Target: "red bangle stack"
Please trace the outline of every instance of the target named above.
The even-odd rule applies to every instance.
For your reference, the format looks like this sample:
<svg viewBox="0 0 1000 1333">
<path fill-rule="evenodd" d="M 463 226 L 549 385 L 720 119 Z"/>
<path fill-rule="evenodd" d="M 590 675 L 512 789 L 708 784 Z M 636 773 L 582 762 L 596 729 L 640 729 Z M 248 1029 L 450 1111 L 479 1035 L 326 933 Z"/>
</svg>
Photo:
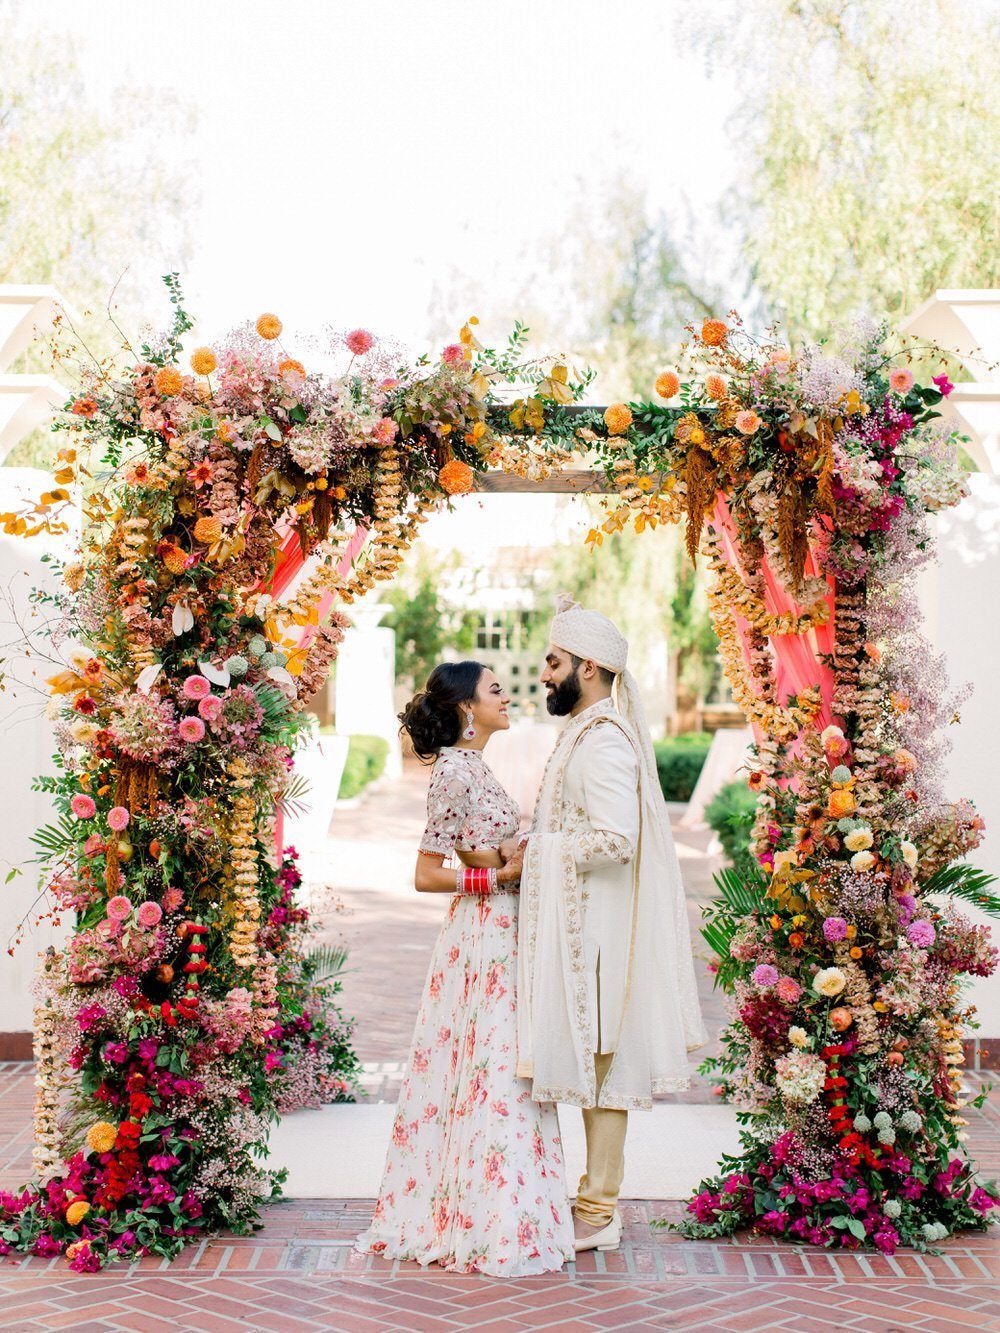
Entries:
<svg viewBox="0 0 1000 1333">
<path fill-rule="evenodd" d="M 496 870 L 489 868 L 470 868 L 460 867 L 457 872 L 456 879 L 456 888 L 459 893 L 472 896 L 485 896 L 496 890 Z"/>
</svg>

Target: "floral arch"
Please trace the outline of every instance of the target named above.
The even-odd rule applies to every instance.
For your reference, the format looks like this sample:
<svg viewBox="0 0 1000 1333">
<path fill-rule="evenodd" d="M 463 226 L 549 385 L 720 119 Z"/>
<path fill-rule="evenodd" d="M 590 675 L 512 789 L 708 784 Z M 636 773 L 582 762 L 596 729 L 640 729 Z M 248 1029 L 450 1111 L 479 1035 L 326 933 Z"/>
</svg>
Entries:
<svg viewBox="0 0 1000 1333">
<path fill-rule="evenodd" d="M 34 1184 L 0 1199 L 0 1246 L 66 1256 L 77 1269 L 140 1253 L 172 1254 L 207 1228 L 249 1229 L 280 1183 L 259 1161 L 276 1108 L 271 1068 L 282 1064 L 279 996 L 288 990 L 294 866 L 275 852 L 275 813 L 295 793 L 290 767 L 304 703 L 326 676 L 346 624 L 339 608 L 394 574 L 430 508 L 473 488 L 576 489 L 592 483 L 567 470 L 583 454 L 606 493 L 607 518 L 588 537 L 595 548 L 624 528 L 684 521 L 691 558 L 701 553 L 713 570 L 712 613 L 732 691 L 755 729 L 757 810 L 747 863 L 724 873 L 703 931 L 733 1011 L 715 1067 L 745 1120 L 742 1152 L 689 1203 L 688 1232 L 717 1235 L 745 1225 L 819 1245 L 927 1246 L 954 1229 L 982 1225 L 996 1197 L 962 1154 L 962 974 L 988 974 L 997 960 L 987 934 L 930 895 L 954 893 L 996 910 L 984 875 L 957 861 L 980 841 L 982 824 L 969 802 L 945 803 L 934 771 L 950 708 L 918 628 L 912 577 L 932 548 L 927 516 L 960 499 L 964 479 L 951 437 L 933 421 L 948 379 L 921 386 L 903 357 L 890 358 L 884 329 L 855 326 L 836 352 L 753 339 L 734 318 L 704 321 L 646 401 L 592 409 L 580 402 L 591 377 L 557 360 L 527 360 L 520 325 L 502 350 L 480 347 L 472 320 L 438 360 L 400 364 L 360 329 L 337 341 L 345 366 L 338 375 L 318 374 L 283 349 L 281 321 L 266 314 L 219 346 L 181 354 L 190 323 L 172 278 L 173 326 L 159 343 L 123 349 L 125 370 L 90 370 L 56 427 L 67 434 L 54 487 L 33 510 L 0 516 L 8 532 L 58 531 L 71 484 L 86 482 L 84 549 L 65 570 L 56 640 L 67 666 L 50 681 L 62 759 L 51 790 L 59 817 L 39 834 L 52 900 L 77 921 L 66 951 L 44 958 L 37 1006 Z M 96 450 L 106 472 L 95 485 L 84 463 Z"/>
</svg>

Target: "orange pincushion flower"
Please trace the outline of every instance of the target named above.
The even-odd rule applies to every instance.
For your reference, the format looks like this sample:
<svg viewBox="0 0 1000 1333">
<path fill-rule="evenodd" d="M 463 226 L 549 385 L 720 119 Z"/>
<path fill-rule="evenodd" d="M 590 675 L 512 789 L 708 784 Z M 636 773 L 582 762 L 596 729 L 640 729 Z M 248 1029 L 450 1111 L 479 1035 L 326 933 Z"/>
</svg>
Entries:
<svg viewBox="0 0 1000 1333">
<path fill-rule="evenodd" d="M 296 359 L 288 358 L 280 362 L 278 368 L 279 374 L 284 376 L 292 373 L 300 375 L 305 375 L 305 369 L 302 363 Z"/>
<path fill-rule="evenodd" d="M 726 397 L 727 389 L 727 383 L 724 377 L 717 373 L 711 373 L 706 376 L 705 383 L 705 391 L 708 397 L 716 401 L 720 401 Z"/>
<path fill-rule="evenodd" d="M 163 397 L 175 396 L 181 392 L 183 385 L 183 379 L 181 373 L 176 366 L 165 366 L 158 370 L 154 378 L 154 383 L 157 390 Z"/>
<path fill-rule="evenodd" d="M 197 375 L 209 375 L 217 368 L 218 362 L 215 354 L 210 347 L 198 347 L 191 353 L 190 363 L 192 368 Z"/>
<path fill-rule="evenodd" d="M 100 1153 L 111 1151 L 118 1135 L 116 1126 L 106 1121 L 97 1121 L 88 1129 L 85 1138 L 88 1148 L 95 1152 Z"/>
<path fill-rule="evenodd" d="M 664 399 L 670 399 L 678 393 L 680 388 L 680 381 L 678 375 L 673 371 L 665 371 L 658 376 L 654 385 L 656 393 Z"/>
<path fill-rule="evenodd" d="M 256 330 L 261 337 L 266 340 L 274 340 L 280 336 L 283 326 L 281 321 L 275 314 L 268 312 L 259 316 L 256 322 Z"/>
<path fill-rule="evenodd" d="M 722 346 L 726 340 L 728 333 L 727 325 L 722 321 L 717 319 L 705 319 L 702 326 L 701 339 L 707 346 Z"/>
<path fill-rule="evenodd" d="M 438 475 L 438 481 L 444 491 L 450 495 L 464 494 L 472 490 L 474 482 L 474 474 L 472 469 L 465 463 L 457 459 L 452 459 L 442 467 Z"/>
<path fill-rule="evenodd" d="M 633 418 L 631 410 L 626 403 L 614 403 L 606 408 L 604 414 L 604 420 L 610 435 L 619 435 L 624 434 L 632 424 Z"/>
<path fill-rule="evenodd" d="M 188 566 L 187 556 L 183 549 L 175 543 L 163 542 L 157 548 L 158 553 L 168 571 L 176 575 L 184 573 Z"/>
<path fill-rule="evenodd" d="M 856 808 L 856 803 L 853 794 L 848 789 L 838 789 L 830 792 L 828 802 L 828 812 L 831 817 L 837 819 L 850 816 Z"/>
<path fill-rule="evenodd" d="M 206 515 L 199 518 L 195 524 L 194 533 L 195 539 L 206 544 L 211 544 L 220 540 L 222 533 L 222 523 L 215 515 Z"/>
<path fill-rule="evenodd" d="M 71 1226 L 74 1226 L 81 1222 L 90 1210 L 90 1204 L 84 1199 L 75 1199 L 68 1207 L 65 1214 L 67 1223 Z"/>
</svg>

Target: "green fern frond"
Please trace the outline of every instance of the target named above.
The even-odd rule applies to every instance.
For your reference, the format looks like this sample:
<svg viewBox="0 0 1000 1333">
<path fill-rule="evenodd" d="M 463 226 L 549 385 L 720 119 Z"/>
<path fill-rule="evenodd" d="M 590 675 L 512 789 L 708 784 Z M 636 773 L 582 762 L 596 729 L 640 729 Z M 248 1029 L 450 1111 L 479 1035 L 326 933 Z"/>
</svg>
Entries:
<svg viewBox="0 0 1000 1333">
<path fill-rule="evenodd" d="M 1000 897 L 985 890 L 998 879 L 994 874 L 965 862 L 943 867 L 934 873 L 923 886 L 924 893 L 939 893 L 962 899 L 992 916 L 1000 917 Z"/>
</svg>

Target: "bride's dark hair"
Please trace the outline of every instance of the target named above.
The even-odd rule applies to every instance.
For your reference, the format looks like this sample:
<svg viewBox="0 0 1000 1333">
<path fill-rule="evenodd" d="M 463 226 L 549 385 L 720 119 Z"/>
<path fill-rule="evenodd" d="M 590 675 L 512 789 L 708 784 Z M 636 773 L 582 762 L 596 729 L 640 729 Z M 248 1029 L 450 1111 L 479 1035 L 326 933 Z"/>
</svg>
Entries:
<svg viewBox="0 0 1000 1333">
<path fill-rule="evenodd" d="M 484 665 L 475 661 L 439 664 L 430 674 L 424 690 L 417 693 L 398 716 L 402 728 L 410 737 L 415 753 L 423 759 L 434 759 L 443 747 L 452 746 L 458 741 L 462 729 L 458 707 L 475 699 Z"/>
</svg>

